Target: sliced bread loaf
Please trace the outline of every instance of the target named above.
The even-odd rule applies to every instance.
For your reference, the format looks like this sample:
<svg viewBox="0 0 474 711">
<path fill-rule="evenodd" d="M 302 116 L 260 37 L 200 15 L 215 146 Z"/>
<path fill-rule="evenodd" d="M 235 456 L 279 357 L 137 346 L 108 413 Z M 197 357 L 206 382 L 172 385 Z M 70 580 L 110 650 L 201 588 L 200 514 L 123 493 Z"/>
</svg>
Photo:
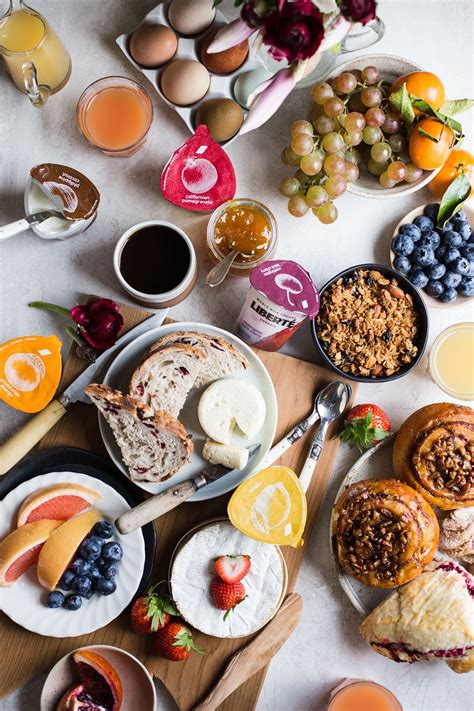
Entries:
<svg viewBox="0 0 474 711">
<path fill-rule="evenodd" d="M 195 380 L 194 387 L 199 387 L 239 371 L 247 369 L 250 365 L 246 358 L 237 349 L 222 338 L 199 332 L 173 332 L 162 337 L 151 346 L 148 352 L 150 354 L 170 343 L 188 345 L 205 351 L 207 358 L 201 365 L 200 371 Z"/>
<path fill-rule="evenodd" d="M 175 418 L 167 413 L 153 411 L 150 407 L 135 399 L 101 384 L 91 384 L 84 390 L 103 415 L 110 426 L 132 480 L 156 483 L 168 479 L 188 462 L 194 447 L 183 425 Z"/>
<path fill-rule="evenodd" d="M 163 411 L 177 417 L 183 406 L 189 393 L 201 371 L 202 366 L 207 358 L 204 349 L 181 343 L 169 343 L 160 347 L 149 353 L 134 372 L 130 385 L 130 395 L 136 398 L 156 411 Z"/>
</svg>

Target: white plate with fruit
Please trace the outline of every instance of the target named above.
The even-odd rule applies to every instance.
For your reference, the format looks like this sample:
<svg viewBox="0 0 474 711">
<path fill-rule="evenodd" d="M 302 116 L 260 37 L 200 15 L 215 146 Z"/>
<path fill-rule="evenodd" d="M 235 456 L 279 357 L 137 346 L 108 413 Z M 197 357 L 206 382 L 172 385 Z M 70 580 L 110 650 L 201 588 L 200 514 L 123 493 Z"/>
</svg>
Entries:
<svg viewBox="0 0 474 711">
<path fill-rule="evenodd" d="M 145 544 L 141 529 L 122 537 L 111 524 L 121 514 L 131 508 L 125 499 L 111 487 L 98 479 L 80 473 L 60 471 L 35 477 L 19 485 L 0 502 L 0 609 L 15 622 L 26 629 L 41 635 L 62 638 L 83 635 L 105 626 L 119 615 L 132 600 L 140 581 L 145 563 Z"/>
</svg>

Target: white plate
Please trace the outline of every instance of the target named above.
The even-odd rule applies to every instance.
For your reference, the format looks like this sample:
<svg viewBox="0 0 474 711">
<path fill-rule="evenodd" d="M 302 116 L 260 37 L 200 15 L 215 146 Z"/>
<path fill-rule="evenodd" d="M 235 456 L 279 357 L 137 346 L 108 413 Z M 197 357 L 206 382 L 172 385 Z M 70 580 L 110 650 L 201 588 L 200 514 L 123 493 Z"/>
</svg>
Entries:
<svg viewBox="0 0 474 711">
<path fill-rule="evenodd" d="M 424 214 L 424 210 L 428 203 L 416 208 L 403 217 L 397 225 L 390 240 L 389 248 L 390 262 L 393 269 L 395 269 L 394 262 L 396 256 L 391 246 L 393 240 L 397 235 L 399 230 L 402 225 L 410 223 L 418 216 Z M 439 300 L 432 297 L 423 289 L 418 289 L 423 299 L 428 306 L 445 309 L 450 309 L 464 303 L 474 297 L 467 297 L 460 295 L 453 303 L 444 303 Z M 474 229 L 474 208 L 469 205 L 464 205 L 463 210 L 465 211 L 472 229 Z"/>
<path fill-rule="evenodd" d="M 92 632 L 106 625 L 117 617 L 127 606 L 133 598 L 141 578 L 145 561 L 145 545 L 141 529 L 122 537 L 116 530 L 113 536 L 123 547 L 123 556 L 116 579 L 117 589 L 114 594 L 107 596 L 94 595 L 90 600 L 84 600 L 81 608 L 74 612 L 62 608 L 52 609 L 45 606 L 47 591 L 41 587 L 37 579 L 35 565 L 10 587 L 0 588 L 0 609 L 15 622 L 26 629 L 41 635 L 61 638 L 78 636 Z M 129 505 L 121 495 L 108 485 L 98 479 L 77 472 L 51 472 L 28 480 L 11 491 L 0 503 L 0 540 L 15 528 L 18 509 L 27 496 L 45 486 L 63 482 L 79 484 L 90 487 L 102 495 L 95 507 L 103 518 L 112 522 L 121 514 L 130 509 Z"/>
<path fill-rule="evenodd" d="M 273 443 L 277 422 L 277 400 L 273 384 L 268 371 L 252 349 L 231 333 L 210 325 L 190 322 L 166 324 L 144 334 L 125 347 L 116 357 L 105 374 L 103 383 L 127 393 L 132 374 L 148 348 L 159 338 L 175 331 L 202 332 L 222 338 L 239 350 L 249 360 L 250 368 L 228 377 L 252 383 L 259 389 L 265 400 L 267 411 L 264 426 L 253 441 L 237 433 L 233 434 L 232 443 L 247 447 L 255 443 L 260 443 L 261 447 L 258 453 L 243 470 L 225 475 L 215 482 L 204 487 L 191 497 L 190 501 L 207 500 L 221 495 L 230 491 L 256 471 Z M 199 424 L 197 410 L 200 397 L 206 386 L 192 391 L 179 417 L 192 439 L 194 450 L 191 461 L 172 477 L 172 484 L 194 477 L 208 463 L 200 456 L 206 437 Z M 118 468 L 128 476 L 128 472 L 123 462 L 120 450 L 105 419 L 99 413 L 99 424 L 102 437 L 108 453 Z M 156 494 L 170 487 L 170 480 L 159 483 L 134 482 L 139 486 L 150 493 Z"/>
</svg>

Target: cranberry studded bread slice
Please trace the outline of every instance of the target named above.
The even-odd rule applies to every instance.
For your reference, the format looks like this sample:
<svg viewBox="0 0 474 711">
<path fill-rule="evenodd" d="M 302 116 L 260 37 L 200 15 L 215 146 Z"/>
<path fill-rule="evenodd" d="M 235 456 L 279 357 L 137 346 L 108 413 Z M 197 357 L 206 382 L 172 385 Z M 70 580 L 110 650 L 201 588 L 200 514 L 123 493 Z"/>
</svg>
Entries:
<svg viewBox="0 0 474 711">
<path fill-rule="evenodd" d="M 187 397 L 197 378 L 206 359 L 206 354 L 203 349 L 180 343 L 169 343 L 147 354 L 133 374 L 130 385 L 130 395 L 145 404 L 150 406 L 155 412 L 163 411 L 177 417 L 185 403 Z"/>
<path fill-rule="evenodd" d="M 199 387 L 232 374 L 249 368 L 250 364 L 240 351 L 223 339 L 205 333 L 195 332 L 174 332 L 164 336 L 151 346 L 148 352 L 150 354 L 167 344 L 185 344 L 205 351 L 207 358 L 201 365 L 201 369 L 194 383 L 194 387 Z"/>
<path fill-rule="evenodd" d="M 175 418 L 167 413 L 154 411 L 148 406 L 132 397 L 124 395 L 120 392 L 102 384 L 91 384 L 84 390 L 103 415 L 110 426 L 132 480 L 157 483 L 169 478 L 190 461 L 193 446 L 183 425 Z"/>
</svg>

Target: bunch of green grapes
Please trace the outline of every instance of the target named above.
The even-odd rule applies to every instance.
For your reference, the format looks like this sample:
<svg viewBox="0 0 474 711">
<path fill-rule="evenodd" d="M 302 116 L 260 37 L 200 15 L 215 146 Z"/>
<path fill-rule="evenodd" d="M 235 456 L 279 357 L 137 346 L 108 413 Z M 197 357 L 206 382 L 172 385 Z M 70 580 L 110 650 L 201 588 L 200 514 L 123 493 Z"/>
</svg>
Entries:
<svg viewBox="0 0 474 711">
<path fill-rule="evenodd" d="M 285 177 L 280 184 L 280 193 L 288 199 L 288 210 L 294 217 L 303 217 L 310 209 L 322 223 L 329 224 L 337 220 L 338 212 L 334 201 L 345 193 L 348 184 L 357 180 L 362 160 L 366 164 L 369 172 L 378 178 L 383 188 L 391 188 L 401 181 L 416 182 L 423 172 L 410 162 L 406 154 L 407 142 L 406 129 L 399 115 L 392 110 L 388 98 L 388 85 L 382 81 L 376 67 L 368 66 L 363 69 L 342 73 L 329 83 L 323 82 L 312 87 L 311 94 L 313 103 L 309 120 L 296 120 L 291 127 L 291 143 L 283 150 L 281 158 L 284 164 L 298 168 L 293 177 Z"/>
</svg>

